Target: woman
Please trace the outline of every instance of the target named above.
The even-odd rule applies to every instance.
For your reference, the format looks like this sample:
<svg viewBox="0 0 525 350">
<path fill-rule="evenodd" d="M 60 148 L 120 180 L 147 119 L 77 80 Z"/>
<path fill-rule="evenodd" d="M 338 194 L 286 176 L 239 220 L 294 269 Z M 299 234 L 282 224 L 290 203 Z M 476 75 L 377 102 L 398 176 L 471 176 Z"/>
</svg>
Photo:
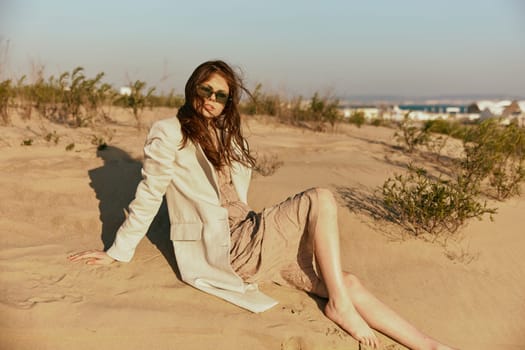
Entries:
<svg viewBox="0 0 525 350">
<path fill-rule="evenodd" d="M 134 201 L 129 205 L 129 215 L 118 231 L 112 247 L 105 252 L 93 250 L 70 255 L 71 262 L 86 259 L 88 264 L 109 264 L 116 260 L 126 262 L 130 260 L 139 241 L 143 238 L 165 195 L 167 200 L 171 226 L 170 232 L 179 269 L 183 280 L 197 288 L 255 312 L 261 312 L 275 305 L 275 301 L 257 290 L 256 281 L 270 280 L 295 287 L 328 299 L 324 311 L 325 315 L 362 343 L 376 348 L 379 342 L 371 327 L 414 349 L 451 349 L 423 334 L 368 292 L 354 275 L 344 272 L 341 266 L 336 202 L 331 192 L 321 188 L 310 189 L 260 213 L 252 212 L 245 202 L 254 161 L 247 143 L 242 135 L 238 108 L 241 92 L 246 91 L 238 75 L 224 61 L 209 61 L 198 66 L 189 79 L 185 88 L 186 103 L 180 108 L 176 117 L 156 122 L 149 133 L 144 150 L 145 156 L 142 172 L 143 178 L 138 187 Z"/>
</svg>

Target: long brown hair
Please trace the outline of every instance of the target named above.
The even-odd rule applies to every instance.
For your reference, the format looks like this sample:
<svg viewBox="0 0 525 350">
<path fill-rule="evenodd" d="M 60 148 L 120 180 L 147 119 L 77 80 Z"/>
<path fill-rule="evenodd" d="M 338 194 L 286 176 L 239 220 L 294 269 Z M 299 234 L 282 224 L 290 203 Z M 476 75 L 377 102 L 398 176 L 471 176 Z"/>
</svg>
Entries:
<svg viewBox="0 0 525 350">
<path fill-rule="evenodd" d="M 188 80 L 185 87 L 185 104 L 179 109 L 177 116 L 180 122 L 183 136 L 181 147 L 182 149 L 190 139 L 195 144 L 199 144 L 210 162 L 217 169 L 225 165 L 231 165 L 231 161 L 237 161 L 249 167 L 254 167 L 255 159 L 250 153 L 248 144 L 243 136 L 240 123 L 241 119 L 238 109 L 238 105 L 243 91 L 250 95 L 249 91 L 245 88 L 239 75 L 226 63 L 220 60 L 204 62 L 196 68 Z M 196 93 L 197 86 L 205 82 L 212 74 L 217 74 L 226 80 L 229 88 L 229 97 L 224 107 L 222 115 L 211 120 L 218 134 L 218 147 L 215 146 L 208 125 L 208 119 L 199 112 L 204 102 L 203 98 Z"/>
</svg>

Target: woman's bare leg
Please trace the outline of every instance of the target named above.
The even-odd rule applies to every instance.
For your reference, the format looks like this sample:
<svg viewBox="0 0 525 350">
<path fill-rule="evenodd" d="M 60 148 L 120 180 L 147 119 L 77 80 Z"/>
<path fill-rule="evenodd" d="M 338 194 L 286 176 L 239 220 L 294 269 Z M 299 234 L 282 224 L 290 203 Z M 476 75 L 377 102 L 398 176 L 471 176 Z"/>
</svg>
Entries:
<svg viewBox="0 0 525 350">
<path fill-rule="evenodd" d="M 317 215 L 310 215 L 311 223 L 309 228 L 313 234 L 315 256 L 322 275 L 325 291 L 320 291 L 320 295 L 329 298 L 324 312 L 328 317 L 348 332 L 355 338 L 365 344 L 377 347 L 378 341 L 368 325 L 400 342 L 411 349 L 453 349 L 425 335 L 372 295 L 359 281 L 355 276 L 342 271 L 340 256 L 339 237 L 337 221 L 337 206 L 332 194 L 328 189 L 315 189 L 317 197 L 317 202 L 313 204 L 313 209 L 317 211 Z"/>
<path fill-rule="evenodd" d="M 442 344 L 436 340 L 424 334 L 375 297 L 363 286 L 355 275 L 344 272 L 345 283 L 351 299 L 356 309 L 371 327 L 389 336 L 411 349 L 452 349 L 452 348 Z"/>
<path fill-rule="evenodd" d="M 344 329 L 357 340 L 369 346 L 377 347 L 379 342 L 376 336 L 355 308 L 347 288 L 341 265 L 336 203 L 331 192 L 324 189 L 315 189 L 308 193 L 312 201 L 312 206 L 309 218 L 308 229 L 313 236 L 314 252 L 327 292 L 328 301 L 324 311 L 326 316 Z"/>
</svg>

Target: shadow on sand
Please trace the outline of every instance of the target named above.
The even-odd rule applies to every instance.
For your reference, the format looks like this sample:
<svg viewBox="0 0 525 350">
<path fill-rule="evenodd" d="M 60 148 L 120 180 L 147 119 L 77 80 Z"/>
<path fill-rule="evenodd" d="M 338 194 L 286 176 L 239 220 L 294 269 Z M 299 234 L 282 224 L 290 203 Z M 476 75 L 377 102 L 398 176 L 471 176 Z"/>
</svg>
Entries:
<svg viewBox="0 0 525 350">
<path fill-rule="evenodd" d="M 89 170 L 88 174 L 91 181 L 90 185 L 94 190 L 99 201 L 100 219 L 102 223 L 101 239 L 106 250 L 111 246 L 115 238 L 116 232 L 125 219 L 124 211 L 134 198 L 136 189 L 141 179 L 141 172 L 142 163 L 121 149 L 109 145 L 105 148 L 97 151 L 97 156 L 104 160 L 104 166 Z M 165 198 L 146 235 L 162 254 L 180 280 L 180 275 L 176 263 L 172 243 L 169 237 L 169 219 Z"/>
</svg>

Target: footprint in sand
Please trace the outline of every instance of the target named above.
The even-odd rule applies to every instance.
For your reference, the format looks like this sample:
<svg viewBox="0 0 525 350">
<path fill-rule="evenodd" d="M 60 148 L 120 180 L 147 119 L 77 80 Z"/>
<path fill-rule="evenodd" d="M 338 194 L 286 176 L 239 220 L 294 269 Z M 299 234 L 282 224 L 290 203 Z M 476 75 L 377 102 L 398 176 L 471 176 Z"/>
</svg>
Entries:
<svg viewBox="0 0 525 350">
<path fill-rule="evenodd" d="M 328 327 L 326 328 L 325 335 L 328 336 L 333 335 L 337 336 L 342 339 L 347 337 L 350 335 L 337 326 L 333 325 L 335 326 Z"/>
<path fill-rule="evenodd" d="M 320 314 L 313 315 L 311 309 L 310 311 L 304 301 L 300 303 L 283 305 L 280 309 L 287 311 L 305 321 L 309 322 L 309 331 L 317 334 L 324 334 L 324 336 L 331 337 L 335 336 L 340 339 L 346 339 L 350 337 L 350 335 L 327 319 L 324 315 Z M 288 347 L 284 348 L 282 349 L 304 349 L 304 339 L 295 337 L 292 337 L 283 342 Z M 297 344 L 302 344 L 303 347 L 296 348 Z"/>
<path fill-rule="evenodd" d="M 306 343 L 303 338 L 296 336 L 288 338 L 281 343 L 281 350 L 306 350 Z"/>
<path fill-rule="evenodd" d="M 66 274 L 62 274 L 58 276 L 47 276 L 35 273 L 34 272 L 31 279 L 35 282 L 36 282 L 40 285 L 54 285 L 62 281 L 66 276 Z"/>
<path fill-rule="evenodd" d="M 77 303 L 83 301 L 84 296 L 66 291 L 72 287 L 63 281 L 67 278 L 67 274 L 49 275 L 38 273 L 32 273 L 24 280 L 19 282 L 17 286 L 4 290 L 0 299 L 0 303 L 13 307 L 21 309 L 30 309 L 39 304 L 52 303 L 56 302 Z"/>
<path fill-rule="evenodd" d="M 301 304 L 290 304 L 284 305 L 280 308 L 283 310 L 288 311 L 293 314 L 301 315 L 305 309 L 305 305 L 304 302 L 299 303 Z"/>
<path fill-rule="evenodd" d="M 29 309 L 33 308 L 36 304 L 47 303 L 60 302 L 77 303 L 83 301 L 83 296 L 66 295 L 58 294 L 43 294 L 45 295 L 31 297 L 25 300 L 16 301 L 14 300 L 7 300 L 6 304 L 17 308 L 24 309 Z"/>
</svg>

